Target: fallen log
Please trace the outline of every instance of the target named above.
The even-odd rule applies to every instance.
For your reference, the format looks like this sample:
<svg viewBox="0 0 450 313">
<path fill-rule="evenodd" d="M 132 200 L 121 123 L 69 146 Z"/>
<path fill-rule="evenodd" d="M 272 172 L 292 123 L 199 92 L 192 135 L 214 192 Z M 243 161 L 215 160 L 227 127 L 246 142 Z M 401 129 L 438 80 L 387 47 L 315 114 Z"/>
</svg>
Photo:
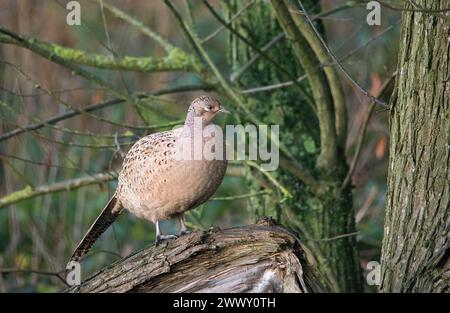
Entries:
<svg viewBox="0 0 450 313">
<path fill-rule="evenodd" d="M 111 292 L 119 293 L 134 292 L 224 292 L 293 292 L 300 293 L 324 291 L 308 265 L 299 241 L 295 235 L 281 226 L 275 224 L 272 220 L 266 218 L 253 225 L 224 229 L 212 228 L 207 231 L 195 231 L 174 240 L 165 241 L 158 246 L 152 246 L 116 262 L 101 270 L 77 286 L 69 288 L 66 292 L 79 293 L 88 293 Z"/>
</svg>

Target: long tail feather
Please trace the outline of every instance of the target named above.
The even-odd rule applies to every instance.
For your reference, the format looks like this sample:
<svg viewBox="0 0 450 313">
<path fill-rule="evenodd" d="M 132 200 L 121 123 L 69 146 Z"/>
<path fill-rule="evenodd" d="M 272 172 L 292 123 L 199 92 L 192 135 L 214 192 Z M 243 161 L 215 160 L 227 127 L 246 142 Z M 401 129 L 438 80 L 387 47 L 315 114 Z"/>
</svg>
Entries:
<svg viewBox="0 0 450 313">
<path fill-rule="evenodd" d="M 108 203 L 99 216 L 90 228 L 76 248 L 70 260 L 71 261 L 80 261 L 88 252 L 97 239 L 102 235 L 111 224 L 115 221 L 122 211 L 122 207 L 120 203 L 117 198 L 113 196 Z"/>
</svg>

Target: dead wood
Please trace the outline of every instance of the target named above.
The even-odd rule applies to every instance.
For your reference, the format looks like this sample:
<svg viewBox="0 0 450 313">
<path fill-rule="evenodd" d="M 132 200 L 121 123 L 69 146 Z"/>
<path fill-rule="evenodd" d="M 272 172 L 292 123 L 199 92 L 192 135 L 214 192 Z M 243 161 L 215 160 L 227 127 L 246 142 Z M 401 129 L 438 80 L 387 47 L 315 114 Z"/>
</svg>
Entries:
<svg viewBox="0 0 450 313">
<path fill-rule="evenodd" d="M 212 228 L 208 231 L 195 231 L 177 239 L 164 242 L 157 247 L 152 246 L 114 263 L 98 272 L 77 286 L 72 287 L 66 292 L 115 292 L 119 293 L 132 292 L 296 292 L 300 293 L 323 291 L 308 265 L 299 241 L 295 235 L 266 217 L 254 225 L 224 229 Z"/>
</svg>

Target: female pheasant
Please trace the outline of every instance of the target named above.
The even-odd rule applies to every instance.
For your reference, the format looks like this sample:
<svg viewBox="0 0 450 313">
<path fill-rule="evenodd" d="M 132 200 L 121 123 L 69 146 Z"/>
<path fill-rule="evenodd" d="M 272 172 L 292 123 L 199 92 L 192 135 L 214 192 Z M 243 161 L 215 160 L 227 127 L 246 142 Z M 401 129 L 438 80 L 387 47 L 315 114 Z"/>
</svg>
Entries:
<svg viewBox="0 0 450 313">
<path fill-rule="evenodd" d="M 125 208 L 138 217 L 151 221 L 156 224 L 156 243 L 164 239 L 177 237 L 173 235 L 162 235 L 160 229 L 160 221 L 171 219 L 177 219 L 179 227 L 179 234 L 186 232 L 183 213 L 204 203 L 213 195 L 223 180 L 227 166 L 227 161 L 225 157 L 213 159 L 205 158 L 202 153 L 200 158 L 180 158 L 177 154 L 181 145 L 187 142 L 194 142 L 196 120 L 202 129 L 211 126 L 214 119 L 219 113 L 227 112 L 217 99 L 210 96 L 202 96 L 193 100 L 189 108 L 184 126 L 175 130 L 155 133 L 142 138 L 134 144 L 125 157 L 119 176 L 117 188 L 113 196 L 81 241 L 69 261 L 78 261 L 84 257 L 94 243 L 107 228 L 112 224 Z M 216 147 L 224 148 L 223 136 L 214 138 Z M 212 139 L 202 137 L 201 142 Z"/>
</svg>

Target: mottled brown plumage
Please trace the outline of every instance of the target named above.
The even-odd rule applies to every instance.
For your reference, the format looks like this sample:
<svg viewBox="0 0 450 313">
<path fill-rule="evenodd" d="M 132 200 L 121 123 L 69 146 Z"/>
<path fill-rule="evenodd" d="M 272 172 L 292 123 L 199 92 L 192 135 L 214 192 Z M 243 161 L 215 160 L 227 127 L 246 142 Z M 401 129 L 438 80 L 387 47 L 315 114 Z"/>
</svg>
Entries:
<svg viewBox="0 0 450 313">
<path fill-rule="evenodd" d="M 71 258 L 76 261 L 80 260 L 88 251 L 101 234 L 109 227 L 125 208 L 138 217 L 151 221 L 156 224 L 156 241 L 174 237 L 173 235 L 162 236 L 160 232 L 159 221 L 170 219 L 176 219 L 179 225 L 180 235 L 186 231 L 183 215 L 185 211 L 192 209 L 207 201 L 214 193 L 222 181 L 226 171 L 227 163 L 226 158 L 209 160 L 204 158 L 198 159 L 180 159 L 176 157 L 177 149 L 187 139 L 191 139 L 194 133 L 194 118 L 201 118 L 201 127 L 208 127 L 219 112 L 227 112 L 214 97 L 202 96 L 194 100 L 190 105 L 184 126 L 178 129 L 149 135 L 136 142 L 125 157 L 119 176 L 118 186 L 114 195 L 78 246 Z M 220 137 L 215 144 L 223 146 L 223 141 Z M 213 137 L 203 138 L 203 143 Z"/>
</svg>

